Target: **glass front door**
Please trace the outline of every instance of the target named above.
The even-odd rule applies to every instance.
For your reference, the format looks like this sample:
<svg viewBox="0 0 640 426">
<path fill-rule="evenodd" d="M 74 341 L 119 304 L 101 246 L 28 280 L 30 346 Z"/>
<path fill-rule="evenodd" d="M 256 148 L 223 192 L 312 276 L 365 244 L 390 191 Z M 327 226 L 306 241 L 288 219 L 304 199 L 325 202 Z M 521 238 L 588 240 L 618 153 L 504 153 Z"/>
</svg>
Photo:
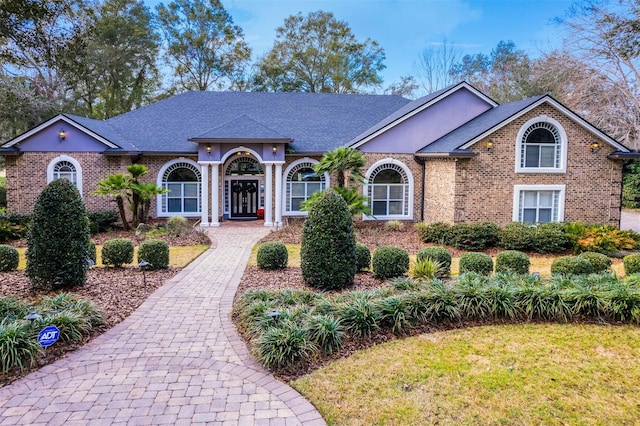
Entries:
<svg viewBox="0 0 640 426">
<path fill-rule="evenodd" d="M 230 194 L 231 199 L 230 204 L 231 209 L 230 214 L 230 218 L 257 218 L 259 184 L 259 180 L 231 180 L 230 185 L 231 189 Z"/>
</svg>

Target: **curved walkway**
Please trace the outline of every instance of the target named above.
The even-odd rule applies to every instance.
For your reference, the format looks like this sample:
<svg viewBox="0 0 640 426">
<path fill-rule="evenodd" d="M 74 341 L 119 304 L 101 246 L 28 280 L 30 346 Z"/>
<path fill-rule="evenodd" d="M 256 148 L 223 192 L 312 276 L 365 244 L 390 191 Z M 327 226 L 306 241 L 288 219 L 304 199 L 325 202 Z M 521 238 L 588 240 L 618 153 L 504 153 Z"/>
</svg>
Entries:
<svg viewBox="0 0 640 426">
<path fill-rule="evenodd" d="M 80 349 L 8 386 L 0 388 L 0 424 L 98 425 L 117 424 L 127 425 L 194 424 L 257 425 L 324 425 L 324 421 L 312 405 L 290 387 L 278 381 L 253 360 L 230 320 L 233 298 L 249 257 L 252 245 L 268 232 L 266 228 L 224 226 L 210 230 L 213 246 L 209 250 L 154 293 L 128 318 Z"/>
</svg>

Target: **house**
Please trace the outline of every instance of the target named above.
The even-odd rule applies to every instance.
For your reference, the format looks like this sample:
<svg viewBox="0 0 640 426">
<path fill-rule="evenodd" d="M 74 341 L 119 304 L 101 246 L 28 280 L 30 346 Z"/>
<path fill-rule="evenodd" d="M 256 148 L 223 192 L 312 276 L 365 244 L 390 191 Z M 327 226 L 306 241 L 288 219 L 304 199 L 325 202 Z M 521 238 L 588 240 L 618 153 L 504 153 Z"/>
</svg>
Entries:
<svg viewBox="0 0 640 426">
<path fill-rule="evenodd" d="M 331 175 L 316 176 L 312 168 L 326 151 L 348 145 L 365 153 L 367 162 L 363 193 L 368 196 L 373 216 L 363 219 L 460 223 L 487 220 L 502 224 L 510 222 L 586 221 L 619 225 L 623 160 L 638 156 L 548 95 L 500 105 L 464 81 L 414 101 L 397 96 L 295 93 L 232 92 L 187 92 L 125 114 L 102 121 L 62 113 L 0 146 L 0 154 L 6 157 L 8 212 L 30 213 L 41 189 L 53 179 L 67 178 L 77 185 L 89 210 L 114 209 L 109 200 L 92 194 L 97 182 L 109 174 L 123 172 L 131 162 L 149 166 L 148 180 L 170 191 L 156 199 L 151 211 L 154 217 L 184 216 L 200 218 L 202 226 L 218 226 L 222 219 L 256 219 L 263 209 L 265 227 L 281 223 L 285 217 L 305 215 L 299 204 L 312 194 L 331 185 Z"/>
</svg>

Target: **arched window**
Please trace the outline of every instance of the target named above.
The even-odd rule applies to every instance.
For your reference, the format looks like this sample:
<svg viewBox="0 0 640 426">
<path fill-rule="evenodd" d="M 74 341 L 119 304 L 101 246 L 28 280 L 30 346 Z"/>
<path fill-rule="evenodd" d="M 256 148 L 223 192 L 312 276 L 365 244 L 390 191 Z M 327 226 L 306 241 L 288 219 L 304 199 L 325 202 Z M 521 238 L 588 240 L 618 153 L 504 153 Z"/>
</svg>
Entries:
<svg viewBox="0 0 640 426">
<path fill-rule="evenodd" d="M 57 157 L 50 162 L 47 168 L 47 183 L 57 179 L 67 179 L 76 186 L 82 195 L 82 169 L 79 162 L 73 158 L 65 155 Z"/>
<path fill-rule="evenodd" d="M 162 188 L 170 191 L 161 195 L 161 206 L 160 213 L 165 216 L 172 215 L 197 216 L 201 210 L 200 199 L 201 201 L 201 176 L 199 168 L 196 165 L 186 161 L 179 161 L 171 164 L 162 172 L 162 179 L 161 184 Z"/>
<path fill-rule="evenodd" d="M 566 164 L 566 135 L 560 124 L 554 120 L 547 117 L 541 117 L 529 121 L 521 129 L 518 135 L 517 171 L 522 172 L 564 172 Z"/>
<path fill-rule="evenodd" d="M 284 212 L 289 215 L 306 214 L 306 212 L 301 211 L 301 204 L 309 198 L 313 194 L 327 188 L 328 177 L 324 174 L 319 176 L 314 172 L 313 167 L 318 161 L 306 158 L 297 161 L 291 164 L 285 171 L 284 206 Z"/>
<path fill-rule="evenodd" d="M 369 203 L 371 207 L 371 214 L 377 219 L 387 219 L 391 218 L 408 219 L 412 218 L 412 205 L 413 181 L 410 172 L 406 166 L 399 161 L 388 159 L 374 164 L 366 176 L 366 193 L 369 199 Z"/>
</svg>

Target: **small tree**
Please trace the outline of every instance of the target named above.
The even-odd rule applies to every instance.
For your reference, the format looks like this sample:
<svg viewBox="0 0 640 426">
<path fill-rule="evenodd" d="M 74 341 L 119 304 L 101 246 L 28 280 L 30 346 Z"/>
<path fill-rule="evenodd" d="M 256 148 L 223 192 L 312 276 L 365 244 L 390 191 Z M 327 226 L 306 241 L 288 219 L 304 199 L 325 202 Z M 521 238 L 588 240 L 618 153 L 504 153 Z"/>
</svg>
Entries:
<svg viewBox="0 0 640 426">
<path fill-rule="evenodd" d="M 303 227 L 301 247 L 301 267 L 303 279 L 310 286 L 323 289 L 341 289 L 353 284 L 353 280 L 356 273 L 356 244 L 352 218 L 345 201 L 336 191 L 330 189 L 325 191 L 310 211 Z"/>
<path fill-rule="evenodd" d="M 351 147 L 338 147 L 335 150 L 325 153 L 319 163 L 314 166 L 314 171 L 319 175 L 326 173 L 337 173 L 337 186 L 343 188 L 346 186 L 346 175 L 349 174 L 349 179 L 358 182 L 362 182 L 363 178 L 362 174 L 362 170 L 366 164 L 366 159 L 363 153 Z"/>
<path fill-rule="evenodd" d="M 31 224 L 27 237 L 28 248 L 26 253 L 27 263 L 26 273 L 31 281 L 33 287 L 44 289 L 55 289 L 80 285 L 84 284 L 88 267 L 89 251 L 89 223 L 86 210 L 81 198 L 80 194 L 74 185 L 65 179 L 57 179 L 50 183 L 38 197 L 34 210 Z"/>
</svg>

